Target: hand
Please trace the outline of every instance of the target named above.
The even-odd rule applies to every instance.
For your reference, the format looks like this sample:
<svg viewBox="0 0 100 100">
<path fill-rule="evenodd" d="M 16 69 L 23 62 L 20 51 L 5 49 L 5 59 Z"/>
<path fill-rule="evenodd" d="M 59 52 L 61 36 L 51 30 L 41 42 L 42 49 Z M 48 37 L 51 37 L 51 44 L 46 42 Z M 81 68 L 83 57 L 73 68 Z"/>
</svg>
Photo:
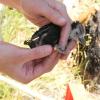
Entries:
<svg viewBox="0 0 100 100">
<path fill-rule="evenodd" d="M 0 4 L 1 3 L 8 5 L 17 9 L 23 13 L 29 20 L 39 26 L 42 26 L 51 22 L 58 25 L 62 27 L 60 42 L 59 43 L 63 50 L 68 44 L 67 45 L 68 36 L 70 32 L 71 26 L 70 28 L 71 24 L 71 21 L 67 13 L 66 7 L 64 6 L 65 5 L 55 0 L 0 0 Z M 67 55 L 61 55 L 63 56 L 60 58 L 64 58 L 65 59 L 68 55 L 70 52 L 68 51 L 72 51 L 71 50 L 76 44 L 73 40 L 67 47 L 66 53 L 67 51 Z"/>
<path fill-rule="evenodd" d="M 25 16 L 26 17 L 32 22 L 37 25 L 40 26 L 42 26 L 48 23 L 52 22 L 58 25 L 62 26 L 66 24 L 67 23 L 65 18 L 64 18 L 60 12 L 58 12 L 56 8 L 58 8 L 55 6 L 59 3 L 57 1 L 53 0 L 20 0 L 21 4 L 20 2 L 20 5 L 22 9 L 20 9 Z M 64 6 L 61 4 L 60 4 L 60 5 Z"/>
<path fill-rule="evenodd" d="M 59 43 L 62 48 L 65 48 L 65 47 L 67 44 L 68 37 L 70 32 L 71 26 L 71 21 L 67 13 L 66 7 L 64 6 L 65 5 L 55 0 L 20 0 L 21 2 L 22 13 L 32 22 L 39 26 L 42 26 L 51 22 L 58 25 L 62 27 L 60 42 Z M 71 41 L 70 46 L 68 46 L 69 48 L 66 48 L 69 50 L 68 53 L 69 54 L 70 52 L 69 51 L 72 51 L 69 49 L 72 49 L 74 47 L 75 43 L 73 41 L 72 43 Z M 60 57 L 63 58 L 65 59 L 67 55 L 66 56 L 65 55 L 61 55 L 65 57 Z M 67 53 L 67 50 L 66 51 Z"/>
<path fill-rule="evenodd" d="M 60 56 L 57 52 L 52 53 L 52 47 L 48 45 L 41 46 L 33 49 L 26 49 L 15 46 L 4 42 L 0 42 L 0 70 L 3 74 L 4 73 L 17 80 L 24 83 L 27 83 L 38 77 L 43 74 L 52 70 L 52 69 L 58 61 L 58 60 Z"/>
</svg>

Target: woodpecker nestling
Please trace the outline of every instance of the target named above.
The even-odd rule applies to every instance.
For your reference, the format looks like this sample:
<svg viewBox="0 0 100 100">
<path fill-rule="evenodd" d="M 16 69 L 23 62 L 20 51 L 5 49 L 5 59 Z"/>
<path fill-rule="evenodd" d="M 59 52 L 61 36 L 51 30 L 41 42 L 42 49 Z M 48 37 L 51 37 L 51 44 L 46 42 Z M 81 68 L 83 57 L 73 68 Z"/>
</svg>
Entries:
<svg viewBox="0 0 100 100">
<path fill-rule="evenodd" d="M 24 44 L 29 45 L 30 48 L 32 48 L 43 45 L 48 44 L 54 47 L 59 51 L 57 52 L 63 53 L 65 52 L 63 51 L 66 51 L 61 48 L 60 47 L 58 43 L 59 43 L 60 35 L 61 31 L 61 27 L 58 26 L 52 23 L 51 23 L 49 24 L 48 24 L 42 27 L 37 31 L 33 34 L 30 40 L 24 42 Z M 85 40 L 84 39 L 85 34 L 85 30 L 82 24 L 81 24 L 77 21 L 78 22 L 73 22 L 71 26 L 72 28 L 70 33 L 69 36 L 68 42 L 72 40 L 72 39 L 76 41 L 80 40 L 78 41 L 82 44 L 84 44 Z M 67 46 L 66 47 L 67 49 Z"/>
</svg>

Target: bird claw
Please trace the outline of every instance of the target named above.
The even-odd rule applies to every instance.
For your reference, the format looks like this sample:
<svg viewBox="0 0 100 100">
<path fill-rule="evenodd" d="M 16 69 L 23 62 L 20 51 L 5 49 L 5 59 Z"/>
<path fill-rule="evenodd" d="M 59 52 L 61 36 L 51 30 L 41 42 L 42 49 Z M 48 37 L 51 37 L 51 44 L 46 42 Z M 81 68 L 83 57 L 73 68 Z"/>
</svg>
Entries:
<svg viewBox="0 0 100 100">
<path fill-rule="evenodd" d="M 62 45 L 57 45 L 59 44 L 55 45 L 55 47 L 56 51 L 57 51 L 62 54 L 66 54 L 65 51 L 65 49 L 60 46 Z"/>
</svg>

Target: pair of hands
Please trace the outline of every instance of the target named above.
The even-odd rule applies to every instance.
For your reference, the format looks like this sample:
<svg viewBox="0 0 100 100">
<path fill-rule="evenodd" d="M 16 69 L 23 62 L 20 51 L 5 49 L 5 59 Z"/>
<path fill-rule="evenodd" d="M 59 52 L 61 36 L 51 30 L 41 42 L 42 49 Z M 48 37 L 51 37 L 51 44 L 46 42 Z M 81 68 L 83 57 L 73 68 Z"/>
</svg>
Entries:
<svg viewBox="0 0 100 100">
<path fill-rule="evenodd" d="M 47 45 L 42 46 L 31 49 L 21 48 L 4 42 L 0 42 L 0 68 L 1 72 L 5 73 L 11 77 L 21 82 L 26 83 L 27 83 L 45 73 L 51 71 L 53 67 L 57 64 L 58 60 L 61 58 L 65 59 L 68 55 L 75 45 L 75 43 L 73 40 L 72 42 L 68 44 L 66 52 L 67 52 L 67 55 L 62 55 L 53 50 L 53 49 L 51 46 Z M 51 22 L 58 25 L 62 27 L 61 37 L 59 43 L 64 49 L 67 42 L 68 36 L 69 31 L 70 33 L 70 23 L 71 23 L 66 10 L 65 6 L 59 2 L 55 0 L 20 0 L 20 5 L 17 5 L 17 9 L 21 11 L 25 16 L 27 18 L 32 22 L 37 25 L 40 26 L 42 26 Z"/>
</svg>

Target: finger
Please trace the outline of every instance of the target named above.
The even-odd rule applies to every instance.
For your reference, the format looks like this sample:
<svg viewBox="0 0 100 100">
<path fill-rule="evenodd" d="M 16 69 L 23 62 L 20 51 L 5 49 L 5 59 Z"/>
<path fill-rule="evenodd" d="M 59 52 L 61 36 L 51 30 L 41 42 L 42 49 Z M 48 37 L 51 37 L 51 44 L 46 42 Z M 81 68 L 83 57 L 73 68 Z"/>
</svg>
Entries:
<svg viewBox="0 0 100 100">
<path fill-rule="evenodd" d="M 56 0 L 45 0 L 49 6 L 53 8 L 54 10 L 55 8 L 55 7 L 58 1 Z"/>
<path fill-rule="evenodd" d="M 38 26 L 40 26 L 40 27 L 45 25 L 49 23 L 50 23 L 50 21 L 44 17 L 38 16 L 37 17 L 35 16 L 36 17 L 32 16 L 34 17 L 28 16 L 26 15 L 25 17 L 31 22 Z"/>
<path fill-rule="evenodd" d="M 65 60 L 66 58 L 67 60 L 68 55 L 69 55 L 73 48 L 75 48 L 77 43 L 75 42 L 77 41 L 72 40 L 68 45 L 64 56 L 63 54 L 61 57 L 61 59 Z"/>
<path fill-rule="evenodd" d="M 59 13 L 66 19 L 67 25 L 66 23 L 65 28 L 64 26 L 61 33 L 61 37 L 59 43 L 62 47 L 62 48 L 66 48 L 65 47 L 67 44 L 67 42 L 71 28 L 71 20 L 68 15 L 67 12 L 65 5 L 60 2 L 57 2 L 55 8 L 55 9 L 59 11 Z"/>
<path fill-rule="evenodd" d="M 22 55 L 21 53 L 21 58 L 19 59 L 23 60 L 24 63 L 29 61 L 39 59 L 47 56 L 51 54 L 52 52 L 52 47 L 48 45 L 43 45 L 45 46 L 41 46 L 31 49 L 26 49 L 28 50 L 24 49 L 21 51 Z"/>
<path fill-rule="evenodd" d="M 68 37 L 69 39 L 69 34 L 71 30 L 71 21 L 67 14 L 66 13 L 62 13 L 64 17 L 65 15 L 66 19 L 67 25 L 66 23 L 65 27 L 62 28 L 60 39 L 59 44 L 63 47 L 61 48 L 65 48 L 66 44 L 67 46 Z M 64 10 L 64 12 L 65 12 L 65 11 Z M 67 11 L 66 10 L 66 12 L 67 12 Z"/>
<path fill-rule="evenodd" d="M 40 20 L 35 24 L 41 27 L 45 25 L 50 23 L 50 21 L 44 17 L 40 16 L 38 16 L 37 20 Z"/>
<path fill-rule="evenodd" d="M 61 35 L 60 38 L 61 36 L 59 43 L 63 49 L 64 49 L 67 43 L 67 42 L 71 28 L 71 20 L 68 15 L 67 12 L 65 5 L 60 2 L 53 0 L 51 0 L 48 2 L 50 6 L 56 10 L 58 12 L 59 12 L 60 15 L 64 17 L 67 23 L 68 24 L 64 24 L 66 25 L 62 27 Z"/>
<path fill-rule="evenodd" d="M 64 48 L 66 47 L 69 36 L 70 28 L 70 24 L 68 23 L 69 24 L 65 24 L 67 25 L 63 27 L 60 35 L 59 45 L 60 45 L 62 49 L 66 49 Z"/>
<path fill-rule="evenodd" d="M 59 25 L 60 26 L 64 26 L 66 23 L 66 19 L 62 16 L 59 14 L 60 13 L 48 5 L 46 8 L 47 8 L 46 10 L 44 6 L 44 10 L 41 11 L 41 14 L 45 16 L 43 17 L 45 17 L 53 23 Z M 48 10 L 47 11 L 47 9 L 48 9 Z"/>
<path fill-rule="evenodd" d="M 60 2 L 56 2 L 55 9 L 66 19 L 67 18 L 68 19 L 69 17 L 69 21 L 70 19 L 67 12 L 66 6 Z"/>
<path fill-rule="evenodd" d="M 40 61 L 43 61 L 43 58 L 35 60 L 34 61 L 35 64 L 42 62 Z"/>
<path fill-rule="evenodd" d="M 59 58 L 62 56 L 57 52 L 56 51 L 48 58 L 46 58 L 43 64 L 44 68 L 44 72 L 48 72 L 52 70 L 59 60 Z"/>
<path fill-rule="evenodd" d="M 45 19 L 31 19 L 30 21 L 34 23 L 36 25 L 40 27 L 44 26 L 45 25 L 50 23 L 50 21 Z"/>
<path fill-rule="evenodd" d="M 52 55 L 45 59 L 45 61 L 41 63 L 34 67 L 33 78 L 33 79 L 38 77 L 47 72 L 51 71 L 53 68 L 57 63 L 60 57 L 60 55 L 56 52 L 55 51 Z"/>
</svg>

